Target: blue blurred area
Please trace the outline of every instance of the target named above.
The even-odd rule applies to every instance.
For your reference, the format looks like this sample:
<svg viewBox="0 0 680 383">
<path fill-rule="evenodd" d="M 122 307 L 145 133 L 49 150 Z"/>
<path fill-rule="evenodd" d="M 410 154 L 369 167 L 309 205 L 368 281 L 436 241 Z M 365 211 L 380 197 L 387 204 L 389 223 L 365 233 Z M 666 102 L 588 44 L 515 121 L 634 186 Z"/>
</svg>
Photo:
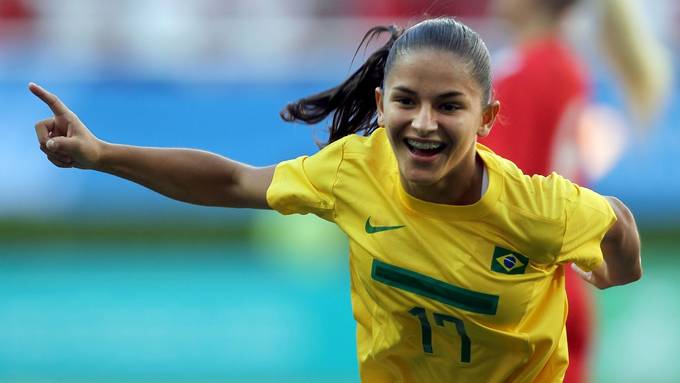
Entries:
<svg viewBox="0 0 680 383">
<path fill-rule="evenodd" d="M 267 165 L 317 151 L 315 140 L 324 140 L 325 125 L 312 127 L 284 123 L 277 114 L 288 102 L 331 86 L 334 82 L 288 83 L 187 83 L 164 81 L 111 81 L 106 82 L 56 83 L 47 82 L 43 85 L 61 97 L 100 138 L 111 142 L 138 145 L 199 148 L 215 152 L 239 161 L 255 165 Z M 0 113 L 0 124 L 8 134 L 0 143 L 0 166 L 3 183 L 0 193 L 0 215 L 85 213 L 110 215 L 114 213 L 167 210 L 195 214 L 243 214 L 230 211 L 212 212 L 208 209 L 188 206 L 165 199 L 136 185 L 105 175 L 88 172 L 57 169 L 50 164 L 38 150 L 32 127 L 36 120 L 49 117 L 49 110 L 26 90 L 28 79 L 23 82 L 0 83 L 0 98 L 6 112 Z M 675 161 L 680 150 L 680 120 L 674 111 L 680 109 L 677 85 L 668 107 L 647 139 L 635 136 L 623 158 L 609 174 L 593 187 L 600 192 L 618 196 L 629 204 L 642 222 L 678 222 L 680 207 L 675 201 L 680 192 L 680 178 L 676 177 Z M 621 103 L 615 89 L 605 81 L 596 82 L 594 94 L 598 102 L 615 106 Z"/>
<path fill-rule="evenodd" d="M 357 375 L 354 329 L 349 296 L 349 276 L 347 265 L 338 254 L 316 254 L 335 260 L 332 267 L 287 269 L 268 261 L 261 250 L 229 244 L 221 246 L 173 246 L 94 243 L 88 246 L 81 244 L 5 247 L 0 269 L 0 345 L 0 381 L 162 381 L 224 381 L 228 379 L 247 381 L 285 381 L 305 379 L 325 381 L 329 378 L 355 382 Z"/>
<path fill-rule="evenodd" d="M 349 274 L 343 248 L 315 247 L 312 262 L 288 263 L 281 251 L 232 243 L 175 245 L 92 242 L 82 243 L 21 244 L 4 247 L 0 263 L 0 382 L 354 382 L 358 381 L 354 328 L 349 297 Z M 674 320 L 680 313 L 677 301 L 679 270 L 671 256 L 677 249 L 677 243 L 646 242 L 645 277 L 637 283 L 597 293 L 599 323 L 594 331 L 597 337 L 593 374 L 598 382 L 672 382 L 680 373 L 674 352 L 680 332 Z"/>
<path fill-rule="evenodd" d="M 671 92 L 665 104 L 659 106 L 659 113 L 652 121 L 649 127 L 636 130 L 634 118 L 630 114 L 622 113 L 622 117 L 627 119 L 630 141 L 622 157 L 615 167 L 593 186 L 599 193 L 617 196 L 629 206 L 641 224 L 655 226 L 680 224 L 680 206 L 677 202 L 677 197 L 680 193 L 680 179 L 675 165 L 680 152 L 680 117 L 677 112 L 680 107 L 680 76 L 675 75 Z M 614 75 L 605 69 L 600 67 L 594 70 L 593 101 L 610 107 L 619 111 L 625 111 L 627 107 L 620 87 L 615 86 Z M 677 60 L 675 73 L 680 73 Z M 643 134 L 646 128 L 649 132 Z"/>
<path fill-rule="evenodd" d="M 43 85 L 61 97 L 100 138 L 112 142 L 136 145 L 198 148 L 215 152 L 252 165 L 268 165 L 303 154 L 310 154 L 316 152 L 315 137 L 323 140 L 323 129 L 284 123 L 277 114 L 287 103 L 303 95 L 320 90 L 329 84 L 213 84 L 193 85 L 168 82 L 121 82 L 53 84 L 48 82 Z M 18 214 L 33 211 L 43 215 L 53 213 L 108 213 L 125 211 L 137 212 L 140 207 L 150 210 L 167 209 L 208 213 L 206 209 L 185 206 L 165 199 L 137 186 L 106 175 L 79 171 L 57 169 L 47 162 L 37 146 L 32 127 L 37 120 L 49 117 L 49 109 L 26 91 L 26 83 L 0 83 L 0 99 L 10 113 L 0 113 L 0 125 L 9 127 L 10 139 L 0 142 L 0 152 L 8 156 L 3 163 L 4 192 L 0 202 L 0 215 L 7 210 Z M 45 193 L 51 194 L 57 188 L 61 198 L 44 200 Z M 17 206 L 24 207 L 15 212 Z"/>
</svg>

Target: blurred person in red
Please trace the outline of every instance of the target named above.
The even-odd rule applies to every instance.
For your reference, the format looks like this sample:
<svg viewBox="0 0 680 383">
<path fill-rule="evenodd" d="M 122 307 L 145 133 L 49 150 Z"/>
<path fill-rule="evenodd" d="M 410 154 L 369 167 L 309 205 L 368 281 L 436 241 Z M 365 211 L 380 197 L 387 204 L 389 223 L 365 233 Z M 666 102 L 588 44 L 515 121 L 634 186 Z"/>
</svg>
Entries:
<svg viewBox="0 0 680 383">
<path fill-rule="evenodd" d="M 28 2 L 24 0 L 0 0 L 0 19 L 5 20 L 16 20 L 29 19 L 33 17 L 34 13 L 33 9 L 29 6 Z"/>
<path fill-rule="evenodd" d="M 379 18 L 401 18 L 405 19 L 422 17 L 423 13 L 433 17 L 445 15 L 454 15 L 465 18 L 474 17 L 483 17 L 487 4 L 487 0 L 466 0 L 448 1 L 426 0 L 375 0 L 371 1 L 357 0 L 350 0 L 350 1 L 336 3 L 341 7 L 353 15 L 362 17 Z"/>
<path fill-rule="evenodd" d="M 21 37 L 22 26 L 27 25 L 35 18 L 35 11 L 26 0 L 0 0 L 0 39 L 7 37 Z"/>
<path fill-rule="evenodd" d="M 506 22 L 510 30 L 511 46 L 500 55 L 495 71 L 494 92 L 502 107 L 492 133 L 481 141 L 500 155 L 513 161 L 526 174 L 547 175 L 554 170 L 580 184 L 592 183 L 614 165 L 625 145 L 622 118 L 602 113 L 589 102 L 589 81 L 585 66 L 580 57 L 571 50 L 564 36 L 568 12 L 578 4 L 579 0 L 494 0 L 490 4 L 492 14 Z M 640 126 L 646 126 L 663 98 L 669 83 L 670 64 L 664 59 L 661 47 L 639 24 L 627 0 L 602 0 L 597 2 L 602 50 L 618 77 L 629 101 L 632 117 L 636 117 Z M 588 382 L 594 315 L 592 295 L 577 275 L 578 271 L 566 266 L 566 285 L 569 307 L 569 314 L 566 323 L 570 362 L 564 382 Z"/>
</svg>

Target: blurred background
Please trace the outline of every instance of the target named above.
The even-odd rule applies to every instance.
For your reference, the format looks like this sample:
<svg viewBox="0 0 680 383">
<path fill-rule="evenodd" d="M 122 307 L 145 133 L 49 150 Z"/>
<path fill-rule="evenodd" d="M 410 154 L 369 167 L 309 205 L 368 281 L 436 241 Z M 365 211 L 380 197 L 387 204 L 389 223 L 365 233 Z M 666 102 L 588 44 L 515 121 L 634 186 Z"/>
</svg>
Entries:
<svg viewBox="0 0 680 383">
<path fill-rule="evenodd" d="M 102 140 L 138 145 L 203 148 L 253 165 L 266 165 L 317 151 L 316 141 L 325 139 L 325 126 L 310 127 L 283 123 L 277 114 L 286 103 L 336 84 L 348 75 L 353 55 L 362 35 L 375 24 L 411 25 L 425 15 L 456 15 L 480 33 L 496 58 L 510 42 L 499 20 L 489 13 L 488 1 L 352 0 L 119 0 L 0 0 L 0 129 L 5 132 L 0 140 L 0 382 L 358 382 L 353 323 L 350 304 L 347 246 L 335 227 L 314 217 L 281 217 L 272 212 L 195 207 L 166 199 L 131 183 L 91 171 L 57 169 L 39 152 L 33 125 L 50 111 L 25 89 L 32 80 L 59 95 Z M 680 177 L 675 165 L 680 149 L 680 76 L 668 77 L 669 93 L 642 130 L 605 62 L 592 32 L 599 22 L 591 0 L 570 15 L 569 38 L 590 69 L 592 101 L 624 130 L 621 154 L 591 186 L 600 193 L 616 195 L 635 211 L 642 235 L 645 276 L 639 283 L 596 293 L 599 318 L 593 376 L 596 382 L 680 382 L 675 346 L 680 340 L 679 280 L 680 276 Z M 638 1 L 636 16 L 661 43 L 677 75 L 680 56 L 680 4 L 674 0 Z M 600 146 L 614 145 L 604 135 Z"/>
</svg>

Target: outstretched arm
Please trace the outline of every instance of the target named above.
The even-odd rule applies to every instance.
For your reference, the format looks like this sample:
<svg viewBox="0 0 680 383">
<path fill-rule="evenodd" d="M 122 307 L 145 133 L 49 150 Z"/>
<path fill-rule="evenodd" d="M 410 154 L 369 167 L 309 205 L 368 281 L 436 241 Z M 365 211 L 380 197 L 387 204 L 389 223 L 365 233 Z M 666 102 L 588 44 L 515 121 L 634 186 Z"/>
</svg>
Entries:
<svg viewBox="0 0 680 383">
<path fill-rule="evenodd" d="M 572 266 L 580 276 L 588 282 L 601 289 L 633 282 L 639 280 L 642 275 L 640 248 L 640 240 L 635 221 L 631 212 L 621 201 L 614 197 L 606 197 L 617 217 L 617 221 L 605 235 L 601 243 L 604 259 L 602 265 L 590 272 L 585 272 L 574 265 Z"/>
<path fill-rule="evenodd" d="M 266 199 L 266 192 L 271 182 L 275 166 L 259 168 L 248 166 L 212 153 L 192 149 L 152 148 L 110 144 L 96 138 L 70 109 L 68 109 L 58 97 L 32 82 L 29 86 L 30 91 L 48 105 L 55 116 L 39 122 L 35 126 L 40 147 L 50 161 L 57 166 L 96 170 L 108 173 L 130 180 L 171 198 L 190 203 L 202 205 L 232 207 L 269 208 Z"/>
</svg>

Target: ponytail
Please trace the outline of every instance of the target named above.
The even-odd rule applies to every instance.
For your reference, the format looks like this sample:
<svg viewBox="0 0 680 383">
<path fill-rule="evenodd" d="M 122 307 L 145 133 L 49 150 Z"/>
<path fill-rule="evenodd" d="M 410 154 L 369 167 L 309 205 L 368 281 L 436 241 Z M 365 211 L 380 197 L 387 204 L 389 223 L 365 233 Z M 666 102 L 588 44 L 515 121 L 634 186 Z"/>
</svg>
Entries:
<svg viewBox="0 0 680 383">
<path fill-rule="evenodd" d="M 340 85 L 322 92 L 301 99 L 287 105 L 280 113 L 281 118 L 288 122 L 302 122 L 308 124 L 314 124 L 323 120 L 333 112 L 333 117 L 329 132 L 328 144 L 348 135 L 361 132 L 366 136 L 378 128 L 375 99 L 375 87 L 382 87 L 385 65 L 391 48 L 403 31 L 395 26 L 377 26 L 368 31 L 361 41 L 355 53 L 355 58 L 361 48 L 382 33 L 389 32 L 390 36 L 388 42 L 372 54 L 365 63 Z"/>
<path fill-rule="evenodd" d="M 490 59 L 488 49 L 478 34 L 462 23 L 453 18 L 443 17 L 434 19 L 427 19 L 411 27 L 404 31 L 395 26 L 382 26 L 374 27 L 366 33 L 355 53 L 355 58 L 362 46 L 367 45 L 377 36 L 386 32 L 390 32 L 390 37 L 386 44 L 373 53 L 362 66 L 340 85 L 317 94 L 309 96 L 287 105 L 280 114 L 283 120 L 290 122 L 299 121 L 309 124 L 315 124 L 325 119 L 328 115 L 333 114 L 328 143 L 358 132 L 368 135 L 378 127 L 377 118 L 377 106 L 375 100 L 375 89 L 383 86 L 383 81 L 398 58 L 410 52 L 422 49 L 433 49 L 449 52 L 465 60 L 471 69 L 471 74 L 485 93 L 483 100 L 489 100 L 491 95 Z"/>
</svg>

